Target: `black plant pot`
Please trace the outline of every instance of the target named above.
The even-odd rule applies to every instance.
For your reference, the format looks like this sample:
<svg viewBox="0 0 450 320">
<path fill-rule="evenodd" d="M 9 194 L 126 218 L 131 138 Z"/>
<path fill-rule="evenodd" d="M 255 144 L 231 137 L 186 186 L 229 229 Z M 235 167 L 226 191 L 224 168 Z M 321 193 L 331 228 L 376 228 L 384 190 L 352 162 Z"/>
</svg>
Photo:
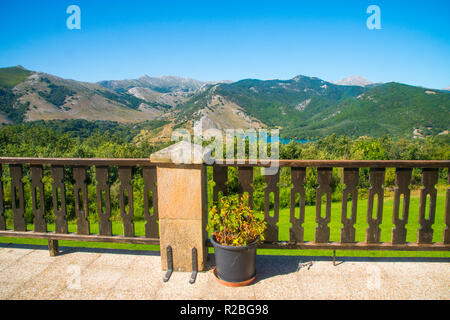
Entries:
<svg viewBox="0 0 450 320">
<path fill-rule="evenodd" d="M 256 275 L 256 258 L 257 240 L 245 246 L 228 246 L 222 245 L 216 242 L 213 235 L 211 237 L 211 241 L 214 247 L 216 268 L 215 273 L 217 278 L 224 284 L 232 286 L 241 286 L 246 285 L 252 282 Z"/>
</svg>

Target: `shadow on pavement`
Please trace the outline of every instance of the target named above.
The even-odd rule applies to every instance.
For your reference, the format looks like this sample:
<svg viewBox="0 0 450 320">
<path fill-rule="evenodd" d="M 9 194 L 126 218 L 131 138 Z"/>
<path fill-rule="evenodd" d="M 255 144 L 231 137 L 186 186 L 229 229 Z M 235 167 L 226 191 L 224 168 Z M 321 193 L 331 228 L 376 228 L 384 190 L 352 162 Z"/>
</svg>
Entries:
<svg viewBox="0 0 450 320">
<path fill-rule="evenodd" d="M 325 261 L 329 262 L 331 268 L 336 267 L 346 262 L 406 262 L 417 263 L 424 262 L 428 263 L 433 262 L 448 263 L 450 262 L 450 258 L 438 257 L 354 257 L 356 256 L 344 257 L 340 256 L 336 257 L 336 266 L 333 266 L 333 261 L 332 257 L 322 256 L 304 256 L 258 255 L 256 263 L 257 274 L 255 283 L 265 279 L 280 275 L 284 275 L 296 272 L 303 268 L 308 270 L 314 267 L 314 262 Z"/>
<path fill-rule="evenodd" d="M 60 253 L 59 255 L 63 255 L 72 253 L 77 252 L 96 253 L 109 254 L 123 254 L 136 255 L 157 256 L 161 255 L 159 251 L 143 250 L 131 250 L 123 249 L 101 248 L 79 247 L 70 247 L 62 246 L 59 247 Z M 48 251 L 48 247 L 44 245 L 20 244 L 4 243 L 0 243 L 0 248 L 26 249 L 37 250 L 44 250 Z"/>
</svg>

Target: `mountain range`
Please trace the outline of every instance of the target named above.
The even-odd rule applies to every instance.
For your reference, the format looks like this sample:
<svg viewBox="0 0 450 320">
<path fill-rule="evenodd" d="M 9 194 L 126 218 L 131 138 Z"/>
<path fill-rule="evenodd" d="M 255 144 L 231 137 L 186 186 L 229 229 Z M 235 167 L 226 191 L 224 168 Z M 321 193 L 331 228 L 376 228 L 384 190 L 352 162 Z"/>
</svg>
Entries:
<svg viewBox="0 0 450 320">
<path fill-rule="evenodd" d="M 334 133 L 355 136 L 379 136 L 383 135 L 419 137 L 429 135 L 446 134 L 450 128 L 450 91 L 430 89 L 393 82 L 387 83 L 373 83 L 359 76 L 352 76 L 337 82 L 326 81 L 318 78 L 300 75 L 288 80 L 269 80 L 247 79 L 234 82 L 230 81 L 207 82 L 173 76 L 153 77 L 145 75 L 137 79 L 117 80 L 108 80 L 92 83 L 63 79 L 47 73 L 31 71 L 19 66 L 0 69 L 0 124 L 8 124 L 39 120 L 66 119 L 107 120 L 128 123 L 156 120 L 164 120 L 168 123 L 160 133 L 160 139 L 167 139 L 174 128 L 184 127 L 189 129 L 200 122 L 203 128 L 225 129 L 230 128 L 280 128 L 282 137 L 299 139 L 324 136 Z"/>
</svg>

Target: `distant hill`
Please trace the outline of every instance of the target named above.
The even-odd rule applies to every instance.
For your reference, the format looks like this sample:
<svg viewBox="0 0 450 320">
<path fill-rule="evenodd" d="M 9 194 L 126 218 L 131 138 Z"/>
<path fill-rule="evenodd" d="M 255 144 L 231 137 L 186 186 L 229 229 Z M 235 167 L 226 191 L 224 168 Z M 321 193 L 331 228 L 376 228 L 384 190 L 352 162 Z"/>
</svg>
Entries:
<svg viewBox="0 0 450 320">
<path fill-rule="evenodd" d="M 0 87 L 8 88 L 12 88 L 18 84 L 24 81 L 27 77 L 31 75 L 32 73 L 31 71 L 27 70 L 21 66 L 15 66 L 17 67 L 1 68 L 0 71 Z"/>
<path fill-rule="evenodd" d="M 333 133 L 357 136 L 379 136 L 386 134 L 393 136 L 409 136 L 420 137 L 426 135 L 436 135 L 449 129 L 450 123 L 450 93 L 446 93 L 397 83 L 388 83 L 370 89 L 357 97 L 345 100 L 312 117 L 307 125 L 301 128 L 289 128 L 284 134 L 301 137 L 310 136 L 325 136 Z"/>
<path fill-rule="evenodd" d="M 384 84 L 373 84 L 360 77 L 349 77 L 338 83 L 329 82 L 318 78 L 300 75 L 288 80 L 268 80 L 246 79 L 235 82 L 224 81 L 204 82 L 192 79 L 169 76 L 165 77 L 154 77 L 144 76 L 138 79 L 101 81 L 95 84 L 64 79 L 49 74 L 27 70 L 20 66 L 0 69 L 0 124 L 6 124 L 39 120 L 83 119 L 91 121 L 98 120 L 132 123 L 150 120 L 161 120 L 164 125 L 156 137 L 151 131 L 142 134 L 151 139 L 169 139 L 173 129 L 177 127 L 189 128 L 201 124 L 203 129 L 212 128 L 224 129 L 231 128 L 280 128 L 282 137 L 299 139 L 326 136 L 334 133 L 355 136 L 380 136 L 386 134 L 393 136 L 412 137 L 449 134 L 450 126 L 450 91 L 421 88 L 393 82 Z"/>
<path fill-rule="evenodd" d="M 101 86 L 121 93 L 126 92 L 139 98 L 145 100 L 151 105 L 166 108 L 174 107 L 184 102 L 194 94 L 200 91 L 207 86 L 208 86 L 219 82 L 206 82 L 193 79 L 173 76 L 152 77 L 145 75 L 137 79 L 117 80 L 109 80 L 97 82 Z"/>
<path fill-rule="evenodd" d="M 134 87 L 139 87 L 146 88 L 162 93 L 166 93 L 174 91 L 195 91 L 207 83 L 193 79 L 172 76 L 152 77 L 145 75 L 137 79 L 119 80 L 111 80 L 101 81 L 97 83 L 106 88 L 117 90 L 127 90 Z"/>
<path fill-rule="evenodd" d="M 273 80 L 265 81 L 249 79 L 229 84 L 219 84 L 196 96 L 178 107 L 178 121 L 189 119 L 203 119 L 207 125 L 211 127 L 211 120 L 206 117 L 204 110 L 211 109 L 211 100 L 230 101 L 254 122 L 258 120 L 269 127 L 279 127 L 284 137 L 301 139 L 311 137 L 323 137 L 333 133 L 357 136 L 378 136 L 385 135 L 419 137 L 427 135 L 434 135 L 445 132 L 450 126 L 450 94 L 443 91 L 426 89 L 397 83 L 373 84 L 366 86 L 349 86 L 333 84 L 317 78 L 302 76 L 298 76 L 290 80 Z"/>
<path fill-rule="evenodd" d="M 349 98 L 357 96 L 364 92 L 364 88 L 353 86 L 339 86 L 317 78 L 302 76 L 298 76 L 290 80 L 271 80 L 267 81 L 255 80 L 244 80 L 230 84 L 219 85 L 215 91 L 219 94 L 234 102 L 248 112 L 248 114 L 260 120 L 269 126 L 274 127 L 286 128 L 299 125 L 309 118 L 332 105 Z"/>
<path fill-rule="evenodd" d="M 127 93 L 122 93 L 107 89 L 97 84 L 64 79 L 45 73 L 27 70 L 21 67 L 0 68 L 0 122 L 4 123 L 39 120 L 70 119 L 105 120 L 124 122 L 136 122 L 155 119 L 164 111 L 147 104 L 146 101 Z"/>
</svg>

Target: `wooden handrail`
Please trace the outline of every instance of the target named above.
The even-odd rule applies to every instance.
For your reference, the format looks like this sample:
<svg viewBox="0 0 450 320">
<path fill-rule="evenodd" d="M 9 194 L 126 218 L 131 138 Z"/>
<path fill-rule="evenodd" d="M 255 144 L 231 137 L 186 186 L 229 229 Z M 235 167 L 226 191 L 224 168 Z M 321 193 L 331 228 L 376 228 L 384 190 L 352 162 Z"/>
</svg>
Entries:
<svg viewBox="0 0 450 320">
<path fill-rule="evenodd" d="M 320 167 L 324 168 L 329 167 L 352 168 L 450 168 L 450 160 L 278 160 L 278 165 L 281 167 Z M 214 166 L 243 166 L 266 167 L 275 165 L 273 160 L 236 160 L 216 159 Z"/>
<path fill-rule="evenodd" d="M 278 160 L 277 162 L 280 167 L 318 167 L 363 168 L 450 168 L 450 160 Z M 42 165 L 92 166 L 144 166 L 171 165 L 168 163 L 153 162 L 146 158 L 142 158 L 138 159 L 134 158 L 55 158 L 11 157 L 0 157 L 0 164 L 19 164 Z M 274 160 L 262 160 L 216 159 L 213 166 L 246 166 L 265 167 L 274 165 Z M 193 163 L 192 166 L 198 166 Z"/>
</svg>

